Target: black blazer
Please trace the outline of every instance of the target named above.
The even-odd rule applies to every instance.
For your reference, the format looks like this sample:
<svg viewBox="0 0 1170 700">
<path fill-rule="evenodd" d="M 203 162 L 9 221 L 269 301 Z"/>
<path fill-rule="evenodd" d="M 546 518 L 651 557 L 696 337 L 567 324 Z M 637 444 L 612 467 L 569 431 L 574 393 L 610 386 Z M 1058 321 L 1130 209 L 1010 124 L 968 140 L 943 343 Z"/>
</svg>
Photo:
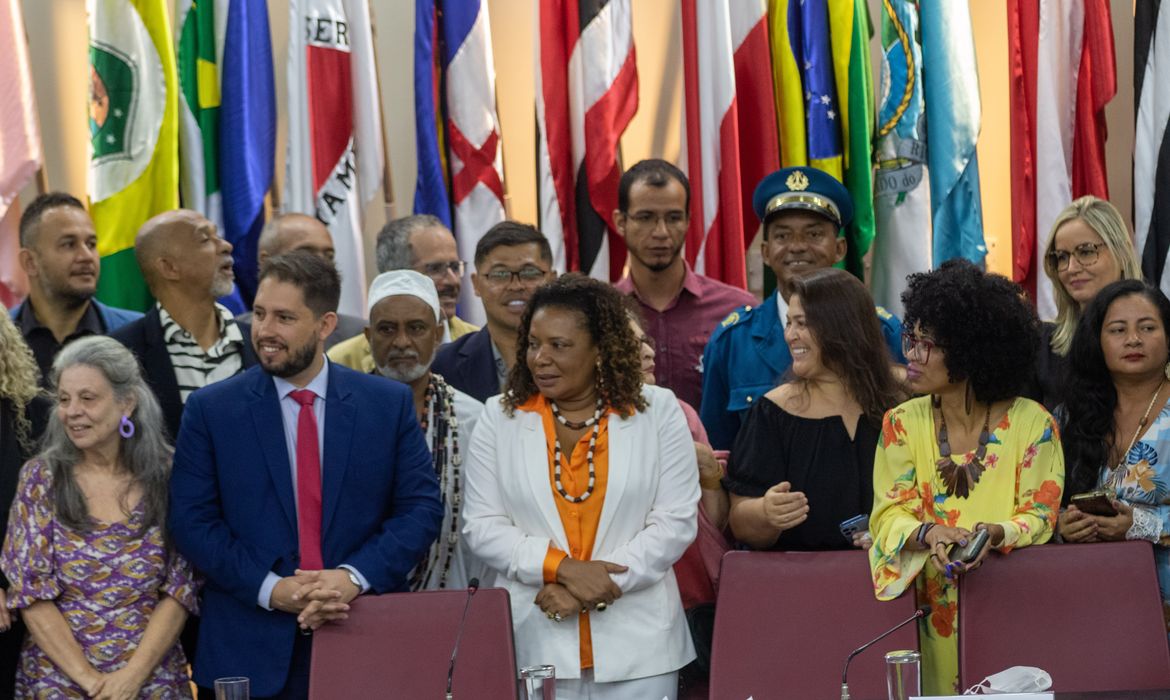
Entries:
<svg viewBox="0 0 1170 700">
<path fill-rule="evenodd" d="M 463 336 L 441 347 L 438 352 L 431 369 L 442 376 L 450 385 L 482 402 L 495 395 L 500 394 L 499 381 L 489 331 L 485 328 Z"/>
<path fill-rule="evenodd" d="M 172 362 L 163 335 L 159 311 L 157 305 L 142 318 L 123 326 L 110 334 L 134 353 L 142 365 L 145 378 L 160 404 L 172 444 L 178 435 L 183 409 L 183 404 Z M 237 321 L 244 339 L 243 346 L 243 368 L 246 369 L 258 363 L 250 338 L 250 328 L 248 324 Z"/>
</svg>

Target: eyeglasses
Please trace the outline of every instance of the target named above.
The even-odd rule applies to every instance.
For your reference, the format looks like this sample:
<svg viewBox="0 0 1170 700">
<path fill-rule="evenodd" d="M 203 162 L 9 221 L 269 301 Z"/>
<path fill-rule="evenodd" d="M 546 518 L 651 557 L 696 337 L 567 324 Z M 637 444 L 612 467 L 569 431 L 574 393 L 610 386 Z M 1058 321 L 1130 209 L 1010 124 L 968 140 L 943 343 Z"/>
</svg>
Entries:
<svg viewBox="0 0 1170 700">
<path fill-rule="evenodd" d="M 428 277 L 437 278 L 445 276 L 448 272 L 453 273 L 458 277 L 462 277 L 465 270 L 465 261 L 456 260 L 449 262 L 436 262 L 423 265 L 417 270 Z"/>
<path fill-rule="evenodd" d="M 918 337 L 908 332 L 903 332 L 901 336 L 903 355 L 908 358 L 912 354 L 918 356 L 920 362 L 924 364 L 929 361 L 931 351 L 936 345 L 934 341 L 926 338 Z"/>
<path fill-rule="evenodd" d="M 508 284 L 514 279 L 524 286 L 532 286 L 545 280 L 547 272 L 534 266 L 527 266 L 518 271 L 514 271 L 503 268 L 494 268 L 483 275 L 489 283 L 496 286 L 503 286 Z"/>
<path fill-rule="evenodd" d="M 687 214 L 679 210 L 670 211 L 660 214 L 649 211 L 642 210 L 630 214 L 628 218 L 639 226 L 644 227 L 656 228 L 660 220 L 667 229 L 674 229 L 685 228 L 688 224 Z"/>
<path fill-rule="evenodd" d="M 1057 271 L 1065 271 L 1069 266 L 1071 257 L 1075 256 L 1079 265 L 1083 267 L 1091 265 L 1097 261 L 1100 248 L 1107 246 L 1103 242 L 1098 244 L 1084 243 L 1076 246 L 1072 252 L 1060 250 L 1054 250 L 1047 253 L 1045 259 L 1047 266 L 1051 269 Z"/>
</svg>

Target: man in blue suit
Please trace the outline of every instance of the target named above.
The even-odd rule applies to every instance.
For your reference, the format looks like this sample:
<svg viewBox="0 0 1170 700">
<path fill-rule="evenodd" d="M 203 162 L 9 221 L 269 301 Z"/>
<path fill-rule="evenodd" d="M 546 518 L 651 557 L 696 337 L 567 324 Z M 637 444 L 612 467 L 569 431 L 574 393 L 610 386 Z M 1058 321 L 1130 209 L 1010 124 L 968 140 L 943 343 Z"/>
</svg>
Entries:
<svg viewBox="0 0 1170 700">
<path fill-rule="evenodd" d="M 438 534 L 443 510 L 430 456 L 417 424 L 410 389 L 384 378 L 358 373 L 325 360 L 323 343 L 335 327 L 340 281 L 334 265 L 310 253 L 295 251 L 268 259 L 260 272 L 251 337 L 261 365 L 195 392 L 188 398 L 178 439 L 171 482 L 170 531 L 179 550 L 206 576 L 198 651 L 194 663 L 194 681 L 205 688 L 223 676 L 249 676 L 253 697 L 307 698 L 312 629 L 347 616 L 349 602 L 359 594 L 406 590 L 407 577 Z"/>
</svg>

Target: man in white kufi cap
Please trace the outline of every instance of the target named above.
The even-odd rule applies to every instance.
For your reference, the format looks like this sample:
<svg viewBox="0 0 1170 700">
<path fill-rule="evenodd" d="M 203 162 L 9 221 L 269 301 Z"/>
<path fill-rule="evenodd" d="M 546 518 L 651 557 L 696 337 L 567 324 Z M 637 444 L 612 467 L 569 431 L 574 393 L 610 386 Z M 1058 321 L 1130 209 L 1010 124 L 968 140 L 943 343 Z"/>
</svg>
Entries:
<svg viewBox="0 0 1170 700">
<path fill-rule="evenodd" d="M 425 559 L 411 574 L 412 590 L 428 590 L 465 587 L 470 579 L 484 577 L 487 569 L 470 554 L 460 537 L 462 526 L 460 511 L 464 489 L 463 458 L 470 444 L 471 433 L 482 409 L 482 404 L 470 396 L 453 388 L 438 374 L 431 372 L 431 365 L 442 340 L 445 326 L 438 294 L 431 278 L 409 269 L 381 273 L 371 283 L 368 296 L 368 324 L 365 331 L 377 374 L 409 385 L 413 393 L 416 412 L 428 446 L 443 496 L 445 509 L 441 532 Z"/>
</svg>

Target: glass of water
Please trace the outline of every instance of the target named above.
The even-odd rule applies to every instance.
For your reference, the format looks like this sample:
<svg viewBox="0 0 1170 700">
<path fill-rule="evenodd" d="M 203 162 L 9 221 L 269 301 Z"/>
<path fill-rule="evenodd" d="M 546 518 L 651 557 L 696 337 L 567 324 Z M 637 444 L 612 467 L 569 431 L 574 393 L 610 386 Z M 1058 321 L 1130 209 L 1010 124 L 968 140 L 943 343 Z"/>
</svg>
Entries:
<svg viewBox="0 0 1170 700">
<path fill-rule="evenodd" d="M 555 700 L 555 667 L 551 665 L 538 665 L 520 668 L 520 676 L 524 683 L 525 689 L 525 695 L 523 700 Z"/>
<path fill-rule="evenodd" d="M 920 696 L 920 652 L 912 650 L 891 651 L 885 655 L 888 695 L 889 700 L 906 700 L 913 696 Z"/>
<path fill-rule="evenodd" d="M 214 680 L 214 688 L 216 700 L 250 700 L 250 683 L 248 677 L 227 677 Z"/>
</svg>

